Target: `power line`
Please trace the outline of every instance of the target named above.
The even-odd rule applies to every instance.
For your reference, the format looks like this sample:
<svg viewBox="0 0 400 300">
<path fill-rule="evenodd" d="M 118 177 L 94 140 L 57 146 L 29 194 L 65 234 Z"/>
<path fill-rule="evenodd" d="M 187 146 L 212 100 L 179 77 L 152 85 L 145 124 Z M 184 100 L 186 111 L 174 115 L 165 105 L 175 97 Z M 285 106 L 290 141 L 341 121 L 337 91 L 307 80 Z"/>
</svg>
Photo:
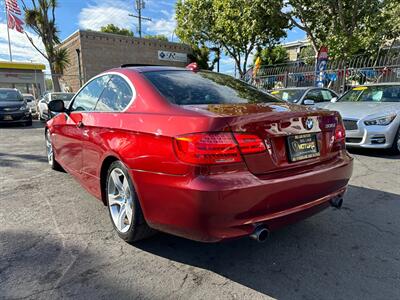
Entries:
<svg viewBox="0 0 400 300">
<path fill-rule="evenodd" d="M 142 20 L 152 21 L 151 18 L 145 17 L 142 16 L 142 9 L 146 8 L 145 7 L 145 1 L 143 0 L 135 0 L 135 8 L 138 13 L 137 15 L 131 14 L 128 15 L 130 16 L 138 19 L 138 30 L 139 36 L 141 39 L 142 35 Z"/>
</svg>

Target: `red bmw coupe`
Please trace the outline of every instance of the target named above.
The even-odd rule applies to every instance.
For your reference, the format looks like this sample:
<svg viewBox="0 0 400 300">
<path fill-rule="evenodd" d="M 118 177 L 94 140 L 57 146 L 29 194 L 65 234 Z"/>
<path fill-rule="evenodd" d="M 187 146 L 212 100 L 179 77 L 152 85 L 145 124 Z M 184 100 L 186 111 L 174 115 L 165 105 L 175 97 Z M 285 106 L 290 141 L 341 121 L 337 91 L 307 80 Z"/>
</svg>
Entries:
<svg viewBox="0 0 400 300">
<path fill-rule="evenodd" d="M 226 75 L 207 71 L 166 67 L 143 67 L 123 66 L 98 75 L 89 81 L 73 98 L 67 108 L 62 101 L 52 101 L 48 109 L 60 113 L 48 122 L 45 131 L 48 160 L 53 169 L 63 169 L 74 176 L 86 189 L 108 207 L 112 223 L 119 236 L 129 243 L 145 238 L 157 230 L 199 241 L 213 242 L 234 238 L 248 236 L 260 241 L 265 240 L 269 232 L 312 215 L 329 206 L 340 207 L 352 170 L 352 160 L 345 148 L 345 132 L 339 113 L 283 102 L 243 82 Z"/>
</svg>

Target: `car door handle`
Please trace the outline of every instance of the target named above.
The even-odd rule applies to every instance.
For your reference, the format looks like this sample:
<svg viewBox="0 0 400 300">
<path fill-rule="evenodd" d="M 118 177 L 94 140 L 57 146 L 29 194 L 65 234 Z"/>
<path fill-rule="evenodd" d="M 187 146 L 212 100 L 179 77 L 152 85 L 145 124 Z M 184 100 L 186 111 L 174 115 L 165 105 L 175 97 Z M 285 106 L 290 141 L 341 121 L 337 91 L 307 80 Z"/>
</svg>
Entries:
<svg viewBox="0 0 400 300">
<path fill-rule="evenodd" d="M 82 121 L 80 121 L 76 124 L 77 128 L 81 128 L 85 126 L 84 125 Z"/>
</svg>

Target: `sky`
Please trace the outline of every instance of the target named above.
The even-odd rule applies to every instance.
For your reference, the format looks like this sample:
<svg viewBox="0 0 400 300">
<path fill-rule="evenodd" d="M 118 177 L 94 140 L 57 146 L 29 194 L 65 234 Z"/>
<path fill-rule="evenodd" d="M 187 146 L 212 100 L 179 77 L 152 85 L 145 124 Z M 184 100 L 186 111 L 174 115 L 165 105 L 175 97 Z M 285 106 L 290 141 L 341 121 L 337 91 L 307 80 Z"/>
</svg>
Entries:
<svg viewBox="0 0 400 300">
<path fill-rule="evenodd" d="M 103 26 L 112 23 L 120 27 L 131 29 L 137 37 L 137 19 L 128 16 L 128 14 L 135 14 L 134 4 L 134 0 L 59 0 L 59 5 L 56 10 L 56 22 L 60 31 L 60 36 L 62 40 L 69 36 L 78 29 L 87 29 L 98 30 Z M 174 17 L 175 13 L 175 0 L 145 0 L 145 8 L 142 12 L 143 16 L 151 18 L 153 21 L 142 21 L 142 28 L 143 34 L 164 34 L 171 40 L 177 42 L 178 38 L 174 35 L 174 31 L 176 24 Z M 45 59 L 31 46 L 26 36 L 13 30 L 10 30 L 11 39 L 14 61 L 24 61 L 41 62 L 46 63 Z M 0 60 L 9 60 L 7 32 L 4 0 L 0 0 Z M 221 71 L 225 73 L 234 75 L 234 64 L 232 59 L 224 55 L 221 59 Z M 300 30 L 296 28 L 289 31 L 286 38 L 281 42 L 287 42 L 304 39 L 306 34 Z M 27 29 L 28 33 L 36 44 L 41 45 L 40 41 Z M 31 0 L 25 0 L 26 3 L 29 7 Z M 21 0 L 18 1 L 22 9 Z"/>
</svg>

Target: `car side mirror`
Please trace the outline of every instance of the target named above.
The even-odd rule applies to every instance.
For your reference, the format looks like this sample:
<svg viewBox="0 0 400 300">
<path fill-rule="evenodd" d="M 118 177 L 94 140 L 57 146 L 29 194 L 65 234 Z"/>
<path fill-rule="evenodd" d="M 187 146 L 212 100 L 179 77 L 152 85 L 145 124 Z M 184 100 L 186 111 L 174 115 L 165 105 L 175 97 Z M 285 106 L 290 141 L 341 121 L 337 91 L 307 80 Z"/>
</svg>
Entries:
<svg viewBox="0 0 400 300">
<path fill-rule="evenodd" d="M 53 100 L 49 102 L 48 107 L 49 111 L 51 111 L 61 113 L 66 111 L 64 104 L 65 103 L 61 100 Z"/>
<path fill-rule="evenodd" d="M 315 103 L 315 101 L 314 100 L 306 99 L 303 101 L 304 106 L 305 105 L 314 105 Z"/>
<path fill-rule="evenodd" d="M 339 97 L 334 97 L 329 101 L 333 103 L 337 102 L 338 98 Z"/>
</svg>

